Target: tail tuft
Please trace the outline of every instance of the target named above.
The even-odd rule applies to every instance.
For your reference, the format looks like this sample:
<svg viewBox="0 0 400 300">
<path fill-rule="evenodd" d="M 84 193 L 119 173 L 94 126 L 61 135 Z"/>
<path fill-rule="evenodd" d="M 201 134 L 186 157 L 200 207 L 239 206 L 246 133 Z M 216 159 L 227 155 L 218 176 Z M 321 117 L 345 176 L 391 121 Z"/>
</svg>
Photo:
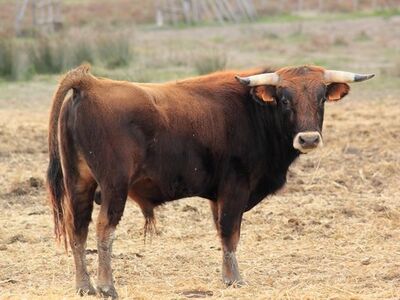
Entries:
<svg viewBox="0 0 400 300">
<path fill-rule="evenodd" d="M 151 210 L 142 211 L 142 212 L 145 218 L 145 222 L 143 230 L 144 232 L 144 243 L 146 243 L 146 239 L 149 234 L 150 237 L 150 243 L 151 243 L 153 235 L 158 233 L 157 230 L 156 225 L 156 221 L 154 215 L 154 211 L 152 210 Z"/>
<path fill-rule="evenodd" d="M 49 194 L 50 203 L 52 207 L 53 211 L 54 225 L 54 231 L 57 242 L 60 243 L 63 236 L 64 238 L 64 242 L 66 247 L 66 235 L 62 202 L 65 194 L 63 180 L 63 175 L 61 167 L 61 163 L 59 157 L 54 153 L 50 153 L 50 160 L 47 172 L 47 183 Z"/>
</svg>

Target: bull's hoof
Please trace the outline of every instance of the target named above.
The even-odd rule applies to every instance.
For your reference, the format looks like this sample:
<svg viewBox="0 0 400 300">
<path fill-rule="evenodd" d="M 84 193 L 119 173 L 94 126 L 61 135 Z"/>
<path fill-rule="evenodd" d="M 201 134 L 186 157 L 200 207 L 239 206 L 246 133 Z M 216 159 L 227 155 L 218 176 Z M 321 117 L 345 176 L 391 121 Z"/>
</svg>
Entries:
<svg viewBox="0 0 400 300">
<path fill-rule="evenodd" d="M 81 296 L 90 295 L 95 295 L 96 293 L 96 291 L 94 287 L 90 284 L 86 284 L 86 285 L 76 287 L 76 293 Z"/>
<path fill-rule="evenodd" d="M 244 286 L 248 284 L 243 280 L 240 278 L 235 279 L 223 278 L 223 281 L 226 286 L 231 286 L 235 288 L 239 288 Z"/>
<path fill-rule="evenodd" d="M 111 298 L 112 299 L 118 299 L 118 295 L 116 291 L 114 286 L 97 286 L 97 290 L 100 297 L 107 299 Z"/>
</svg>

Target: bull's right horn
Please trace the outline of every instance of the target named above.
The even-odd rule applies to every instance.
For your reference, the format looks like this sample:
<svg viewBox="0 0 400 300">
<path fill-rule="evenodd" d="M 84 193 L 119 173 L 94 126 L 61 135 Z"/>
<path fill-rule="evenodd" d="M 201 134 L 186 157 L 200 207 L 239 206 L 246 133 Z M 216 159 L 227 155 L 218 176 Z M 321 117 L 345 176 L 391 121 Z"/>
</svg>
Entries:
<svg viewBox="0 0 400 300">
<path fill-rule="evenodd" d="M 264 74 L 260 74 L 246 77 L 235 76 L 235 77 L 241 84 L 249 86 L 271 85 L 277 85 L 279 81 L 279 75 L 275 73 L 262 73 Z"/>
<path fill-rule="evenodd" d="M 362 81 L 367 80 L 375 76 L 374 74 L 358 74 L 350 72 L 342 71 L 330 70 L 326 70 L 324 74 L 324 79 L 326 83 L 333 83 L 331 82 L 340 83 L 347 83 L 358 82 Z"/>
</svg>

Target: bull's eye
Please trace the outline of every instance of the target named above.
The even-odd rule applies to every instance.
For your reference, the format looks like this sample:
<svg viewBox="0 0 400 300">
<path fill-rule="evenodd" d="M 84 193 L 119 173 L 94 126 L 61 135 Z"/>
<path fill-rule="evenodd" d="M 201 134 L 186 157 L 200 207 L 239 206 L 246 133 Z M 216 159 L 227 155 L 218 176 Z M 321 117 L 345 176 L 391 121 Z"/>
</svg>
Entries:
<svg viewBox="0 0 400 300">
<path fill-rule="evenodd" d="M 288 106 L 289 104 L 289 100 L 287 98 L 283 97 L 281 98 L 281 102 L 284 106 Z"/>
<path fill-rule="evenodd" d="M 327 101 L 327 99 L 325 96 L 320 99 L 320 103 L 323 104 Z"/>
</svg>

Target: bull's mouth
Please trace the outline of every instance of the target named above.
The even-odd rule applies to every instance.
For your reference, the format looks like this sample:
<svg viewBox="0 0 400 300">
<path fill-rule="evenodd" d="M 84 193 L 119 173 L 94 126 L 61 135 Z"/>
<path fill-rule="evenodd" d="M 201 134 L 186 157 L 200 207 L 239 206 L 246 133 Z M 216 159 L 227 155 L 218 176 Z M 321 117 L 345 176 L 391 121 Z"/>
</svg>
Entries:
<svg viewBox="0 0 400 300">
<path fill-rule="evenodd" d="M 307 131 L 305 132 L 301 132 L 297 133 L 293 140 L 293 147 L 298 150 L 302 153 L 305 154 L 310 152 L 318 148 L 323 146 L 323 141 L 321 136 L 319 132 L 317 131 Z"/>
</svg>

